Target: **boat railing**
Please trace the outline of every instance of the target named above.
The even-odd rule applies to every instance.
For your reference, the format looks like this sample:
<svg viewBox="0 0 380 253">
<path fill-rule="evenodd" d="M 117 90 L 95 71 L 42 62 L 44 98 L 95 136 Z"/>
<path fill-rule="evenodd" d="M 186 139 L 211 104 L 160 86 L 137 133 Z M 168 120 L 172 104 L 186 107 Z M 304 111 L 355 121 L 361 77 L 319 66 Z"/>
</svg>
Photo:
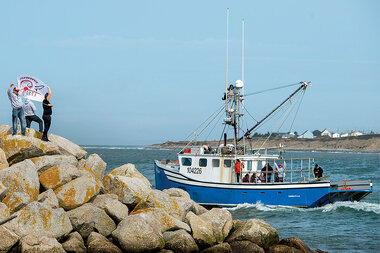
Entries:
<svg viewBox="0 0 380 253">
<path fill-rule="evenodd" d="M 248 173 L 249 177 L 253 176 L 253 173 L 259 173 L 258 178 L 263 172 L 265 179 L 257 183 L 271 184 L 273 183 L 277 184 L 290 183 L 294 183 L 311 182 L 316 181 L 313 171 L 314 164 L 314 158 L 295 158 L 283 159 L 277 158 L 279 159 L 271 159 L 259 160 L 263 165 L 262 169 L 254 171 L 248 170 L 243 170 L 240 176 L 242 178 L 238 181 L 243 182 L 243 177 Z M 276 172 L 276 163 L 278 167 L 281 163 L 283 167 L 283 181 L 280 181 L 281 178 L 277 177 L 279 173 Z M 251 180 L 248 181 L 251 182 Z"/>
</svg>

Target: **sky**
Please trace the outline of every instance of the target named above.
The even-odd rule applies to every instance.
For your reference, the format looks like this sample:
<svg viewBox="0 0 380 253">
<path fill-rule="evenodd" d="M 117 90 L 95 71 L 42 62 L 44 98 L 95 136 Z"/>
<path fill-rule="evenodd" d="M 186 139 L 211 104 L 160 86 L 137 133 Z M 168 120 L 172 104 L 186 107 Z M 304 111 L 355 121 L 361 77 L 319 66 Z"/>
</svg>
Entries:
<svg viewBox="0 0 380 253">
<path fill-rule="evenodd" d="M 30 75 L 39 78 L 51 87 L 53 110 L 51 132 L 65 137 L 81 145 L 144 145 L 169 141 L 183 140 L 223 104 L 222 98 L 226 80 L 226 14 L 229 7 L 229 25 L 228 84 L 242 78 L 242 18 L 245 24 L 244 77 L 246 93 L 262 90 L 303 81 L 311 81 L 312 85 L 306 92 L 292 124 L 284 124 L 282 128 L 272 129 L 276 122 L 266 124 L 259 131 L 298 131 L 328 129 L 332 132 L 355 130 L 380 132 L 380 6 L 378 0 L 330 0 L 208 1 L 143 1 L 91 0 L 76 1 L 20 0 L 16 1 L 0 1 L 0 82 L 3 92 L 0 101 L 0 124 L 11 124 L 11 107 L 6 92 L 10 83 L 16 82 L 17 75 Z M 256 119 L 262 118 L 291 93 L 296 87 L 246 97 L 245 105 L 251 116 Z M 37 113 L 41 118 L 42 106 L 36 101 Z M 207 137 L 218 140 L 220 131 Z M 32 122 L 32 127 L 37 128 L 37 124 Z"/>
</svg>

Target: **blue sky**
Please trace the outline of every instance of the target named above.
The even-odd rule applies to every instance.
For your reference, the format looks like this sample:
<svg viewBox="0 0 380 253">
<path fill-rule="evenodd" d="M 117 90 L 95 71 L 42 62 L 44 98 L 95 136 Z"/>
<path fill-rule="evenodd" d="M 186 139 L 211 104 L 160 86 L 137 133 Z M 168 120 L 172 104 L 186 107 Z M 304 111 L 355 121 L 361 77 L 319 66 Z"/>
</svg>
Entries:
<svg viewBox="0 0 380 253">
<path fill-rule="evenodd" d="M 158 143 L 170 140 L 182 140 L 222 104 L 221 98 L 225 89 L 226 9 L 230 7 L 229 40 L 229 84 L 241 78 L 241 18 L 245 19 L 245 89 L 247 93 L 302 81 L 312 81 L 313 85 L 306 93 L 292 129 L 299 132 L 327 128 L 332 131 L 361 130 L 380 131 L 380 28 L 380 8 L 378 0 L 312 1 L 304 0 L 272 1 L 156 1 L 23 1 L 0 1 L 0 82 L 3 87 L 3 97 L 0 101 L 0 124 L 11 124 L 11 108 L 6 93 L 9 84 L 16 81 L 17 74 L 26 74 L 38 77 L 52 88 L 51 101 L 54 105 L 51 131 L 81 144 L 132 145 Z M 262 117 L 291 92 L 294 88 L 247 98 L 246 105 L 250 113 L 256 118 Z M 270 122 L 259 131 L 272 131 Z M 36 102 L 41 116 L 41 105 Z M 209 138 L 219 138 L 219 133 Z M 284 125 L 283 131 L 290 130 Z"/>
</svg>

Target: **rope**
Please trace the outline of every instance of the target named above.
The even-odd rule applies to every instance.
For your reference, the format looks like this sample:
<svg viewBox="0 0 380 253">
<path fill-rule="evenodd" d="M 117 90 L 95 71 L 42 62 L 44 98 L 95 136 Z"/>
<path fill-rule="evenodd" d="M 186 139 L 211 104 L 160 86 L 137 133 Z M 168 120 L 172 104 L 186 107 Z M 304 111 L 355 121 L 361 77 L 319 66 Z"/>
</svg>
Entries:
<svg viewBox="0 0 380 253">
<path fill-rule="evenodd" d="M 284 120 L 279 121 L 279 123 L 281 123 L 278 129 L 276 130 L 278 131 L 284 123 L 287 117 L 287 116 L 285 118 L 285 114 L 286 116 L 287 114 L 288 116 L 295 104 L 297 104 L 298 100 L 301 96 L 302 93 L 303 95 L 303 92 L 299 94 L 298 97 L 296 97 L 295 103 L 291 103 L 290 99 L 289 101 L 291 104 L 291 105 L 283 115 L 284 115 Z M 271 136 L 273 134 L 273 130 L 263 143 L 260 148 L 261 149 L 265 144 Z"/>
<path fill-rule="evenodd" d="M 285 85 L 277 87 L 264 90 L 261 90 L 259 91 L 246 94 L 244 95 L 247 96 L 254 95 L 262 93 L 269 91 L 280 89 L 293 86 L 301 84 L 299 83 L 295 83 L 293 84 Z"/>
<path fill-rule="evenodd" d="M 196 135 L 196 137 L 199 137 L 203 132 L 215 119 L 224 109 L 224 104 L 220 109 L 218 113 L 213 117 L 215 118 L 212 118 L 210 122 L 201 130 L 199 134 Z M 184 147 L 181 149 L 183 150 L 189 146 L 195 139 L 195 138 L 192 140 Z M 209 116 L 208 120 L 210 118 Z M 204 123 L 200 124 L 203 125 L 203 124 Z"/>
<path fill-rule="evenodd" d="M 298 114 L 298 113 L 300 106 L 302 103 L 304 96 L 306 90 L 305 89 L 302 93 L 302 95 L 301 100 L 299 104 L 295 115 L 289 130 L 290 133 L 290 131 L 293 127 L 293 125 L 295 121 L 296 117 Z"/>
</svg>

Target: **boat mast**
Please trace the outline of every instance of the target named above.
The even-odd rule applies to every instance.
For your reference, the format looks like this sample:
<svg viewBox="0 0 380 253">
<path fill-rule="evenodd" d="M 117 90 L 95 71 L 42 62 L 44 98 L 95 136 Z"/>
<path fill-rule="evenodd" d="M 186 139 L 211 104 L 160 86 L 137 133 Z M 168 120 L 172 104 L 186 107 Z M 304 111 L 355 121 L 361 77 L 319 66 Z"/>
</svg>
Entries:
<svg viewBox="0 0 380 253">
<path fill-rule="evenodd" d="M 229 8 L 227 8 L 227 29 L 226 38 L 227 36 L 226 41 L 226 81 L 225 85 L 226 84 L 225 88 L 226 100 L 226 105 L 225 107 L 227 111 L 228 105 L 227 93 L 228 91 L 228 34 L 229 18 Z"/>
<path fill-rule="evenodd" d="M 242 19 L 242 80 L 243 84 L 245 84 L 244 75 L 244 38 L 245 26 L 244 28 L 245 22 L 244 24 L 244 19 Z M 244 116 L 244 85 L 242 89 L 241 103 L 242 105 L 241 116 Z M 244 137 L 243 141 L 244 155 L 245 153 L 245 139 Z M 235 144 L 236 146 L 237 144 L 237 140 Z M 239 113 L 240 115 L 240 112 Z"/>
<path fill-rule="evenodd" d="M 311 85 L 311 82 L 300 82 L 302 85 L 287 98 L 279 105 L 267 115 L 261 120 L 258 122 L 250 129 L 241 137 L 237 140 L 239 141 L 243 139 L 243 138 L 247 136 L 256 128 L 271 115 L 276 111 L 285 103 L 289 100 L 296 94 L 301 90 L 305 90 L 307 87 L 307 86 Z"/>
</svg>

